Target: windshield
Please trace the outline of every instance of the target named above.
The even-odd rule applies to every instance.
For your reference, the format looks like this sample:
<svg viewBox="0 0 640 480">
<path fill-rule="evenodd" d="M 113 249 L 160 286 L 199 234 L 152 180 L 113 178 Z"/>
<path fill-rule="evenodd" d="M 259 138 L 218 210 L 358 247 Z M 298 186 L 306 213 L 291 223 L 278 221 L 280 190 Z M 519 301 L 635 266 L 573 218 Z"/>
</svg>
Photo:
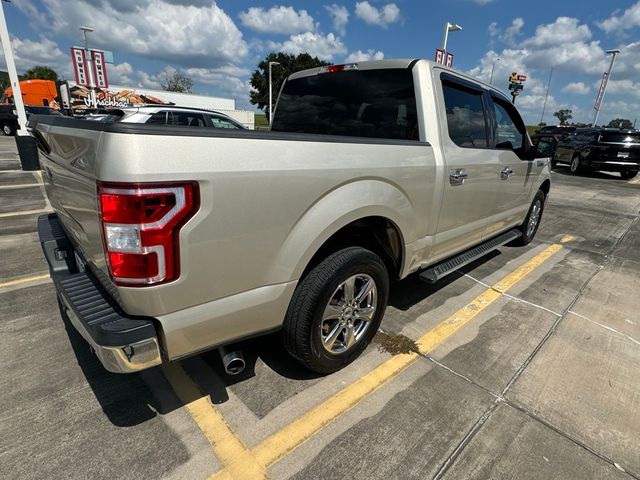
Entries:
<svg viewBox="0 0 640 480">
<path fill-rule="evenodd" d="M 640 132 L 627 133 L 613 132 L 603 132 L 600 137 L 600 141 L 604 142 L 621 143 L 629 143 L 640 144 Z"/>
<path fill-rule="evenodd" d="M 413 140 L 418 140 L 418 127 L 415 96 L 412 72 L 406 69 L 359 70 L 319 74 L 292 80 L 286 82 L 280 96 L 274 118 L 272 129 L 274 131 Z"/>
</svg>

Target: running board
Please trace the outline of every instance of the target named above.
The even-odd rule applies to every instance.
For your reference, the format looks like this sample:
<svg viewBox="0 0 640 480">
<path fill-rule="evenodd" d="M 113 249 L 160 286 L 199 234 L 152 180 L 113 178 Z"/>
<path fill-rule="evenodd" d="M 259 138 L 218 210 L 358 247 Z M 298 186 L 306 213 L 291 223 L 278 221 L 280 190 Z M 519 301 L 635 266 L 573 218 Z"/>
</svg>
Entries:
<svg viewBox="0 0 640 480">
<path fill-rule="evenodd" d="M 516 239 L 522 236 L 522 232 L 517 229 L 512 229 L 492 239 L 436 265 L 426 269 L 419 274 L 420 279 L 428 283 L 434 283 L 445 276 L 485 255 L 499 247 Z"/>
</svg>

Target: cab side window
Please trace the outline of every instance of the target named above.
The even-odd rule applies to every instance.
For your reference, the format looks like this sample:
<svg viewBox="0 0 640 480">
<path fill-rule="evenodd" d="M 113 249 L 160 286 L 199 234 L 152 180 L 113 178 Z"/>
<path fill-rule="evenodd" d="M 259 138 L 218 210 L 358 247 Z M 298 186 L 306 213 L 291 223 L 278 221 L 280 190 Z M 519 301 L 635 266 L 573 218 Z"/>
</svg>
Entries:
<svg viewBox="0 0 640 480">
<path fill-rule="evenodd" d="M 167 111 L 163 111 L 152 114 L 145 122 L 147 124 L 163 125 L 166 125 L 167 121 L 166 119 L 167 115 Z"/>
<path fill-rule="evenodd" d="M 509 103 L 495 97 L 492 97 L 494 105 L 494 109 L 496 122 L 495 145 L 495 149 L 517 150 L 523 148 L 524 144 L 524 126 L 519 116 L 513 107 Z"/>
<path fill-rule="evenodd" d="M 483 100 L 483 93 L 451 82 L 443 82 L 443 90 L 449 136 L 456 145 L 467 148 L 488 148 L 487 136 L 486 119 Z"/>
</svg>

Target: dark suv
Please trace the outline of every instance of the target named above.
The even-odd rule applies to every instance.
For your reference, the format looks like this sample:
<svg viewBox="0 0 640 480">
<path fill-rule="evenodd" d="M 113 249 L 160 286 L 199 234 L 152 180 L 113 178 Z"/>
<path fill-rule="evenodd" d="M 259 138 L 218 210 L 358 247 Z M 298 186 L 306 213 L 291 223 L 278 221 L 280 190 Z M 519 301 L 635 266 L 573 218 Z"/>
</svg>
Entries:
<svg viewBox="0 0 640 480">
<path fill-rule="evenodd" d="M 595 170 L 619 172 L 623 179 L 630 179 L 636 176 L 640 168 L 640 130 L 628 130 L 597 128 L 588 128 L 586 129 L 578 129 L 566 138 L 559 140 L 551 163 L 552 167 L 559 163 L 569 164 L 572 173 L 577 174 Z"/>
<path fill-rule="evenodd" d="M 545 126 L 534 132 L 531 136 L 532 141 L 535 143 L 538 138 L 552 138 L 556 141 L 560 140 L 566 137 L 575 131 L 577 127 L 573 126 L 558 125 L 556 126 Z"/>
</svg>

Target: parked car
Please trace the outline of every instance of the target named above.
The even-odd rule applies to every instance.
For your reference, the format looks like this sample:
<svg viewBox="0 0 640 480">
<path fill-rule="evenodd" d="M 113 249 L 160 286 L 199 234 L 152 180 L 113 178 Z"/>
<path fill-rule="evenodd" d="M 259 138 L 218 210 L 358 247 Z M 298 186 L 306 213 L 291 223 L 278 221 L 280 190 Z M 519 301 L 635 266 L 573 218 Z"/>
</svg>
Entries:
<svg viewBox="0 0 640 480">
<path fill-rule="evenodd" d="M 640 168 L 640 130 L 626 130 L 602 128 L 588 128 L 586 129 L 579 129 L 567 137 L 559 141 L 552 162 L 552 167 L 559 163 L 569 164 L 571 173 L 578 174 L 596 170 L 615 172 L 619 172 L 623 179 L 630 179 L 636 176 Z"/>
<path fill-rule="evenodd" d="M 576 126 L 560 125 L 555 126 L 545 126 L 541 128 L 532 134 L 531 138 L 534 143 L 536 142 L 538 138 L 552 138 L 557 141 L 562 139 L 566 137 L 572 133 L 576 130 Z"/>
<path fill-rule="evenodd" d="M 377 331 L 386 308 L 390 282 L 419 271 L 423 280 L 433 282 L 505 243 L 527 245 L 536 234 L 550 187 L 549 163 L 531 143 L 521 116 L 504 93 L 463 73 L 426 60 L 387 60 L 321 67 L 294 73 L 284 82 L 274 114 L 273 131 L 201 129 L 197 132 L 171 125 L 159 129 L 153 122 L 89 122 L 66 118 L 34 117 L 33 126 L 46 142 L 41 155 L 45 187 L 55 213 L 39 217 L 38 232 L 64 311 L 109 371 L 133 372 L 268 332 L 280 331 L 284 346 L 295 359 L 314 372 L 329 373 L 344 367 L 360 355 Z M 239 355 L 222 354 L 227 372 L 238 371 Z M 170 110 L 160 108 L 146 118 L 168 119 Z"/>
<path fill-rule="evenodd" d="M 227 129 L 246 129 L 246 127 L 228 116 L 219 112 L 207 110 L 173 106 L 153 106 L 149 105 L 132 108 L 123 108 L 124 115 L 119 121 L 123 123 L 133 123 L 159 125 L 176 126 L 209 127 Z"/>
<path fill-rule="evenodd" d="M 15 134 L 19 127 L 18 119 L 15 105 L 11 104 L 0 104 L 0 124 L 3 134 L 9 136 L 15 135 Z M 46 106 L 41 106 L 25 105 L 27 120 L 31 114 L 44 115 L 51 115 L 62 116 L 62 114 L 56 109 Z"/>
</svg>

